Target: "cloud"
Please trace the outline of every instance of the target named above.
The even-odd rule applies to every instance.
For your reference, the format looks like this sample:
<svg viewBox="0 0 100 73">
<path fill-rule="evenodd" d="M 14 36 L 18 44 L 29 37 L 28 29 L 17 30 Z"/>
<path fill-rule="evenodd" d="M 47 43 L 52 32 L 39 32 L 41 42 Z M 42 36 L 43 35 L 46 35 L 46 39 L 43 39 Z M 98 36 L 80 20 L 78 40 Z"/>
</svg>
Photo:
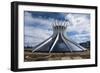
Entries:
<svg viewBox="0 0 100 73">
<path fill-rule="evenodd" d="M 37 45 L 51 36 L 53 32 L 52 33 L 51 23 L 52 19 L 45 20 L 41 18 L 36 18 L 32 17 L 32 14 L 28 12 L 25 12 L 25 24 L 24 29 L 25 33 L 24 31 L 24 38 L 25 36 L 24 42 L 25 46 L 36 46 Z"/>
<path fill-rule="evenodd" d="M 89 16 L 91 15 L 88 14 L 76 14 L 70 13 L 68 14 L 64 17 L 70 21 L 72 25 L 69 26 L 68 29 L 69 27 L 68 31 L 72 31 L 71 30 L 73 31 L 74 30 L 80 33 L 83 31 L 85 31 L 89 32 L 90 28 L 89 29 L 90 24 L 90 20 Z M 72 30 L 72 28 L 73 28 L 73 29 Z M 85 28 L 87 29 L 84 29 Z M 80 31 L 79 32 L 79 30 L 80 30 Z"/>
<path fill-rule="evenodd" d="M 25 16 L 24 14 L 25 18 L 24 16 L 25 20 L 25 25 L 28 26 L 44 26 L 48 29 L 49 28 L 53 28 L 51 26 L 53 21 L 55 20 L 53 18 L 43 19 L 42 16 L 36 17 L 32 17 L 32 13 L 28 12 L 25 12 Z"/>
<path fill-rule="evenodd" d="M 65 18 L 70 21 L 72 25 L 71 25 L 67 28 L 66 32 L 73 33 L 71 32 L 75 32 L 78 34 L 70 35 L 69 36 L 69 37 L 75 40 L 77 41 L 75 42 L 81 43 L 79 42 L 84 42 L 90 40 L 90 15 L 88 14 L 78 14 L 68 13 L 70 14 L 66 14 Z M 82 38 L 82 36 L 83 36 L 83 37 Z"/>
<path fill-rule="evenodd" d="M 24 32 L 25 40 L 26 45 L 25 43 L 26 47 L 28 43 L 32 46 L 34 46 L 40 43 L 48 38 L 52 35 L 52 31 L 44 30 L 39 28 L 29 27 L 25 27 L 25 34 Z"/>
</svg>

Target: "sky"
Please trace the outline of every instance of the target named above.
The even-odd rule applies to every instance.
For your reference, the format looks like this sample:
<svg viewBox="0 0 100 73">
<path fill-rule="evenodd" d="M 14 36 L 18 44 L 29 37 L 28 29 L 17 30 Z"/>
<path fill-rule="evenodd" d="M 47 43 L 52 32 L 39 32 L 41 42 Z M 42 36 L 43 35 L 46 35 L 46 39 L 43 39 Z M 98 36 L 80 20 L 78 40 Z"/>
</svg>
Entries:
<svg viewBox="0 0 100 73">
<path fill-rule="evenodd" d="M 52 25 L 56 20 L 60 22 L 65 22 L 63 21 L 69 22 L 69 23 L 64 35 L 68 38 L 75 41 L 75 42 L 80 43 L 88 41 L 90 41 L 90 14 L 80 13 L 67 13 L 51 12 L 44 12 L 24 11 L 24 46 L 33 46 L 33 47 L 37 45 L 42 42 L 48 38 L 53 34 Z"/>
</svg>

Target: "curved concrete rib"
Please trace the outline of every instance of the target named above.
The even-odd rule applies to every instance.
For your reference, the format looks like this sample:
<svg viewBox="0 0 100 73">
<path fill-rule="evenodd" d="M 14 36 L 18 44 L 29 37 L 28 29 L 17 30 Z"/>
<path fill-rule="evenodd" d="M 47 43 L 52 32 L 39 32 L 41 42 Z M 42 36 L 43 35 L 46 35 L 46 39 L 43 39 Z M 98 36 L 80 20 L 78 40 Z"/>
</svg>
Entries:
<svg viewBox="0 0 100 73">
<path fill-rule="evenodd" d="M 34 52 L 44 45 L 48 43 L 48 42 L 52 40 L 52 38 L 49 39 L 45 42 L 33 50 L 32 52 Z"/>
<path fill-rule="evenodd" d="M 64 37 L 66 40 L 72 43 L 78 47 L 84 50 L 87 50 L 75 42 Z M 63 34 L 63 36 L 64 36 L 64 35 Z"/>
<path fill-rule="evenodd" d="M 84 50 L 87 50 L 78 44 L 67 39 L 68 41 L 74 44 L 80 48 Z"/>
<path fill-rule="evenodd" d="M 68 48 L 72 53 L 72 49 L 71 48 L 62 35 L 61 33 L 62 40 L 65 42 L 66 46 L 68 46 Z"/>
<path fill-rule="evenodd" d="M 57 36 L 51 48 L 50 49 L 49 53 L 52 51 L 55 45 L 59 38 L 59 34 L 57 34 Z"/>
</svg>

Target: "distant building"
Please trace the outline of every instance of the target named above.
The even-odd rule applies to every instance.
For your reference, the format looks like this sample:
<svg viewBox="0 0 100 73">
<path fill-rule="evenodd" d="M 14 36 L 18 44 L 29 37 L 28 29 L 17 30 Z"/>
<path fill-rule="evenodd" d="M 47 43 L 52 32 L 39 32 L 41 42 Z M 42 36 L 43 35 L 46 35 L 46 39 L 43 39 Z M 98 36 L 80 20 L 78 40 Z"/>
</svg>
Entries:
<svg viewBox="0 0 100 73">
<path fill-rule="evenodd" d="M 64 31 L 66 30 L 67 26 L 66 22 L 63 22 L 61 23 L 57 21 L 56 20 L 52 26 L 53 28 L 53 35 L 41 43 L 36 46 L 35 47 L 32 51 L 33 52 L 44 52 L 53 53 L 51 52 L 55 53 L 70 52 L 81 52 L 87 50 L 85 48 L 81 46 L 77 43 L 69 39 L 64 36 Z"/>
</svg>

